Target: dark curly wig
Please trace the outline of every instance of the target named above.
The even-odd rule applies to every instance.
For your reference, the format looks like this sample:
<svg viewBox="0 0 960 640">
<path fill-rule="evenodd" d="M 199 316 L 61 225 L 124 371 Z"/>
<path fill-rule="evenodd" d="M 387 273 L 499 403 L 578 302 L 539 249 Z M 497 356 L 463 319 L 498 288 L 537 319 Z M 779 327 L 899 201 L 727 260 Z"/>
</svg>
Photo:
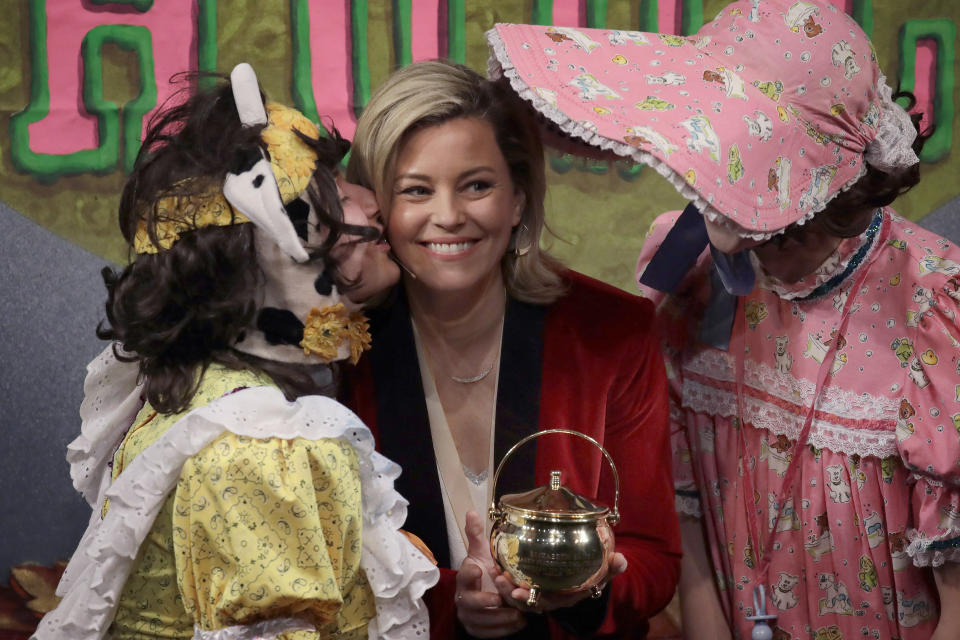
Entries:
<svg viewBox="0 0 960 640">
<path fill-rule="evenodd" d="M 118 359 L 138 362 L 147 400 L 161 413 L 173 413 L 188 407 L 206 367 L 215 362 L 234 369 L 256 368 L 270 375 L 290 397 L 319 391 L 306 367 L 273 362 L 242 354 L 232 348 L 254 322 L 258 289 L 263 279 L 256 256 L 252 224 L 206 227 L 186 232 L 171 247 L 156 254 L 137 255 L 120 273 L 106 267 L 102 273 L 107 290 L 106 321 L 96 329 L 99 338 L 115 341 Z M 167 196 L 189 197 L 220 188 L 227 172 L 247 154 L 266 147 L 259 135 L 263 127 L 244 127 L 240 122 L 229 81 L 220 82 L 214 89 L 193 92 L 183 101 L 184 89 L 150 123 L 134 168 L 123 190 L 119 212 L 120 228 L 131 249 L 138 225 L 143 224 L 156 245 L 157 202 Z M 366 239 L 376 235 L 373 229 L 344 224 L 334 174 L 349 145 L 334 128 L 329 135 L 316 140 L 300 135 L 318 155 L 317 167 L 307 195 L 328 233 L 319 247 L 309 247 L 312 259 L 323 260 L 335 277 L 337 267 L 328 252 L 344 232 Z"/>
</svg>

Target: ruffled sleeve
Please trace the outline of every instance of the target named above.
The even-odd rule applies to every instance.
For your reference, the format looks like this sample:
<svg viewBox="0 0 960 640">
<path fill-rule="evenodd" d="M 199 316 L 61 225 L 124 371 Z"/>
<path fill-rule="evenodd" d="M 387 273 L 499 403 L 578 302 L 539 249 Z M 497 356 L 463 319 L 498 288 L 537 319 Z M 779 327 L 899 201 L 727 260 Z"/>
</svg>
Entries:
<svg viewBox="0 0 960 640">
<path fill-rule="evenodd" d="M 227 433 L 186 462 L 180 476 L 174 502 L 173 535 L 179 587 L 185 605 L 201 630 L 210 631 L 282 618 L 298 618 L 308 621 L 318 630 L 355 631 L 376 615 L 373 595 L 361 569 L 362 499 L 357 454 L 349 443 L 339 439 L 306 440 L 254 439 Z"/>
<path fill-rule="evenodd" d="M 638 282 L 647 266 L 680 215 L 682 211 L 672 211 L 659 215 L 650 227 L 637 264 L 636 279 L 641 295 L 653 301 L 656 306 L 661 344 L 669 386 L 669 419 L 676 509 L 678 513 L 696 517 L 701 517 L 699 493 L 696 486 L 692 462 L 692 450 L 681 408 L 682 388 L 682 356 L 693 332 L 689 319 L 699 317 L 692 309 L 702 297 L 696 287 L 698 268 L 682 282 L 676 295 L 669 295 Z"/>
<path fill-rule="evenodd" d="M 960 276 L 955 276 L 931 290 L 918 286 L 919 293 L 913 297 L 919 307 L 908 312 L 908 324 L 916 327 L 913 343 L 893 345 L 905 372 L 897 431 L 900 453 L 913 482 L 911 495 L 914 527 L 906 532 L 910 543 L 907 551 L 917 566 L 939 566 L 946 562 L 960 562 Z"/>
</svg>

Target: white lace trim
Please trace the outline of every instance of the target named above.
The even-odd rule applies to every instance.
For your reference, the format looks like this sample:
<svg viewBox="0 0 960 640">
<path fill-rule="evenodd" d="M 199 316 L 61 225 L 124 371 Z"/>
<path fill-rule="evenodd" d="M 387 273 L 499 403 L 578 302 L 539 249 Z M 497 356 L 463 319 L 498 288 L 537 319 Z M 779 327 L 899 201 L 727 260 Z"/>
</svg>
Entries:
<svg viewBox="0 0 960 640">
<path fill-rule="evenodd" d="M 928 475 L 914 472 L 909 477 L 912 482 L 922 482 L 937 487 L 941 488 L 945 486 L 944 482 L 941 480 Z"/>
<path fill-rule="evenodd" d="M 754 270 L 758 275 L 757 287 L 770 291 L 783 300 L 792 300 L 808 296 L 820 286 L 845 270 L 859 248 L 866 242 L 868 229 L 854 239 L 844 239 L 838 246 L 813 273 L 805 277 L 799 283 L 787 284 L 782 282 L 767 273 L 763 268 L 755 254 L 750 253 L 751 259 L 754 265 Z M 865 257 L 860 266 L 868 263 L 870 259 Z"/>
<path fill-rule="evenodd" d="M 207 631 L 195 626 L 193 640 L 275 640 L 280 634 L 296 631 L 307 631 L 316 630 L 313 625 L 301 619 L 289 617 L 267 620 L 247 625 L 236 625 L 217 630 Z"/>
<path fill-rule="evenodd" d="M 892 90 L 886 83 L 886 78 L 881 74 L 878 80 L 877 92 L 879 105 L 882 111 L 878 124 L 876 137 L 868 144 L 864 153 L 866 160 L 877 169 L 889 173 L 912 166 L 920 161 L 912 147 L 917 133 L 908 113 L 892 99 Z"/>
<path fill-rule="evenodd" d="M 677 494 L 675 494 L 675 507 L 678 514 L 683 514 L 697 518 L 702 518 L 702 513 L 701 506 L 699 498 Z"/>
<path fill-rule="evenodd" d="M 907 538 L 911 541 L 905 552 L 912 558 L 914 566 L 923 567 L 929 566 L 934 567 L 942 566 L 946 562 L 960 562 L 960 546 L 948 549 L 931 549 L 930 546 L 934 543 L 950 539 L 960 538 L 960 529 L 950 529 L 935 537 L 927 537 L 921 532 L 915 529 L 907 529 Z"/>
<path fill-rule="evenodd" d="M 84 384 L 84 399 L 80 408 L 81 434 L 68 445 L 66 458 L 70 465 L 70 475 L 76 490 L 82 494 L 92 509 L 98 510 L 101 504 L 104 480 L 109 480 L 109 463 L 115 449 L 143 405 L 141 397 L 142 387 L 137 384 L 139 368 L 136 362 L 121 362 L 115 357 L 112 343 L 87 365 L 87 374 Z"/>
<path fill-rule="evenodd" d="M 896 434 L 892 431 L 867 429 L 854 429 L 814 418 L 806 443 L 816 447 L 848 455 L 871 456 L 883 458 L 897 453 Z M 744 399 L 744 420 L 759 429 L 765 429 L 776 435 L 784 435 L 793 441 L 799 438 L 805 420 L 804 416 L 748 395 Z M 683 384 L 683 399 L 684 407 L 694 412 L 730 418 L 737 415 L 736 394 L 687 379 Z"/>
<path fill-rule="evenodd" d="M 621 156 L 651 167 L 671 184 L 681 196 L 693 203 L 704 216 L 711 221 L 727 225 L 743 238 L 766 240 L 783 232 L 785 228 L 766 233 L 743 228 L 732 221 L 699 194 L 686 180 L 683 176 L 657 157 L 638 148 L 602 136 L 569 117 L 529 87 L 523 79 L 508 55 L 506 46 L 497 32 L 496 26 L 485 33 L 492 53 L 488 61 L 488 77 L 495 79 L 506 77 L 517 94 L 532 105 L 534 109 L 554 124 L 569 137 L 582 140 L 586 143 L 601 150 L 613 152 Z M 857 175 L 812 208 L 791 224 L 803 225 L 826 207 L 833 198 L 852 187 L 866 172 L 866 163 L 861 163 Z"/>
<path fill-rule="evenodd" d="M 817 408 L 823 412 L 847 419 L 873 421 L 878 423 L 895 422 L 898 416 L 899 400 L 886 397 L 848 391 L 836 386 L 825 386 L 821 392 Z M 811 405 L 816 388 L 815 383 L 777 370 L 771 365 L 747 359 L 745 363 L 744 385 L 765 392 L 787 402 L 806 407 Z M 736 378 L 734 358 L 728 353 L 714 349 L 704 349 L 683 364 L 684 370 L 709 378 L 729 383 L 735 383 Z"/>
<path fill-rule="evenodd" d="M 364 531 L 361 564 L 376 599 L 377 616 L 368 626 L 369 638 L 411 638 L 428 630 L 427 610 L 420 597 L 439 580 L 439 571 L 397 530 L 406 518 L 406 501 L 392 486 L 401 468 L 375 451 L 372 434 L 350 410 L 329 397 L 309 396 L 288 403 L 278 389 L 260 386 L 226 396 L 189 413 L 135 459 L 103 494 L 110 500 L 110 509 L 103 519 L 93 517 L 56 590 L 63 598 L 58 607 L 43 618 L 34 638 L 102 639 L 112 622 L 118 601 L 135 557 L 168 494 L 176 484 L 184 462 L 226 431 L 254 438 L 338 438 L 350 442 L 357 452 L 363 492 Z M 115 399 L 128 397 L 110 392 Z"/>
</svg>

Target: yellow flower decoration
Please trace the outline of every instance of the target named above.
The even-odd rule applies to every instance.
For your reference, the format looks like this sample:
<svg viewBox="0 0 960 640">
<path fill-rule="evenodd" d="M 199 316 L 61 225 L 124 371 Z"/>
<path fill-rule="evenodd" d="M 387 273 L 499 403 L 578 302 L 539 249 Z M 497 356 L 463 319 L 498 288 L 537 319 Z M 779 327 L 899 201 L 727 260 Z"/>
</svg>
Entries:
<svg viewBox="0 0 960 640">
<path fill-rule="evenodd" d="M 342 302 L 319 309 L 313 307 L 308 314 L 304 330 L 304 336 L 300 344 L 306 354 L 315 354 L 320 356 L 324 361 L 329 362 L 337 358 L 340 346 L 349 334 L 348 325 L 350 318 Z"/>
<path fill-rule="evenodd" d="M 313 150 L 297 135 L 296 131 L 315 139 L 319 137 L 319 131 L 315 124 L 297 110 L 275 103 L 267 103 L 266 108 L 270 124 L 262 131 L 261 137 L 267 145 L 273 171 L 278 184 L 283 202 L 286 204 L 298 197 L 306 190 L 315 170 L 317 157 Z"/>
<path fill-rule="evenodd" d="M 365 315 L 361 311 L 351 314 L 348 326 L 348 335 L 350 340 L 351 358 L 351 364 L 357 364 L 363 352 L 371 349 L 371 337 L 369 333 L 369 323 Z"/>
<path fill-rule="evenodd" d="M 368 320 L 362 312 L 348 313 L 342 302 L 320 309 L 314 308 L 309 312 L 305 323 L 304 336 L 300 344 L 306 354 L 319 355 L 326 363 L 337 359 L 340 347 L 348 340 L 350 349 L 350 360 L 354 365 L 358 362 L 363 352 L 370 349 L 371 339 Z"/>
</svg>

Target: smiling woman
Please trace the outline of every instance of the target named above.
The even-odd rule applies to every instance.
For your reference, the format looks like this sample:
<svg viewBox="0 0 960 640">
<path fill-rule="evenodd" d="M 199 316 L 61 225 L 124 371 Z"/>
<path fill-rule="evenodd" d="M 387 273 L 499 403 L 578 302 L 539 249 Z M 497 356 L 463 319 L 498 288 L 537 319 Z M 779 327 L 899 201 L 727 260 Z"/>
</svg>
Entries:
<svg viewBox="0 0 960 640">
<path fill-rule="evenodd" d="M 520 223 L 525 197 L 514 185 L 507 165 L 497 145 L 492 126 L 484 120 L 476 118 L 458 118 L 413 132 L 405 142 L 398 157 L 388 236 L 389 241 L 398 259 L 419 277 L 411 285 L 412 289 L 433 291 L 476 300 L 490 289 L 503 287 L 499 265 L 510 243 L 512 230 Z"/>
<path fill-rule="evenodd" d="M 403 284 L 389 304 L 371 313 L 371 331 L 383 354 L 361 364 L 351 382 L 350 402 L 377 434 L 378 448 L 408 469 L 427 469 L 427 473 L 403 475 L 398 482 L 411 502 L 407 528 L 423 538 L 441 565 L 441 583 L 427 595 L 433 638 L 455 638 L 457 623 L 473 636 L 543 638 L 599 633 L 635 633 L 671 598 L 678 574 L 678 537 L 667 467 L 666 386 L 648 302 L 565 269 L 540 249 L 545 189 L 543 151 L 534 121 L 510 93 L 461 65 L 439 61 L 414 64 L 395 73 L 373 96 L 359 122 L 347 178 L 373 187 L 387 216 L 387 237 L 404 271 Z M 621 470 L 623 518 L 599 598 L 590 599 L 590 591 L 543 595 L 535 610 L 525 605 L 528 594 L 494 569 L 480 516 L 492 500 L 491 465 L 523 436 L 551 427 L 574 429 L 605 443 Z M 533 446 L 500 476 L 499 489 L 518 492 L 546 482 L 551 470 L 564 470 L 564 484 L 579 493 L 610 498 L 613 488 L 597 453 L 574 442 L 558 439 Z"/>
</svg>

